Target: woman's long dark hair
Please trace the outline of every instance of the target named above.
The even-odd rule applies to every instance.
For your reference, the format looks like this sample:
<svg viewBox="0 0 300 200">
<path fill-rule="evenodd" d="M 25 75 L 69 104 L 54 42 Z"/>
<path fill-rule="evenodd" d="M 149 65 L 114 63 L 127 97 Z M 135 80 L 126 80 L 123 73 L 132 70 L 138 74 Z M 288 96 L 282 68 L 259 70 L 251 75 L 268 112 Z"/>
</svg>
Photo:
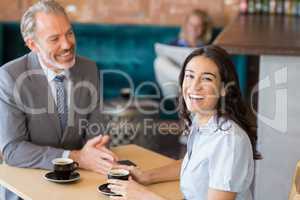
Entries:
<svg viewBox="0 0 300 200">
<path fill-rule="evenodd" d="M 224 85 L 225 89 L 225 96 L 223 97 L 221 96 L 217 104 L 217 122 L 221 117 L 226 120 L 231 119 L 240 126 L 247 134 L 251 142 L 254 156 L 253 154 L 254 159 L 259 159 L 260 157 L 259 153 L 256 150 L 256 143 L 257 139 L 256 128 L 256 119 L 250 110 L 249 106 L 243 101 L 238 81 L 238 78 L 233 64 L 228 53 L 223 49 L 215 45 L 210 45 L 194 50 L 185 60 L 179 76 L 179 82 L 181 90 L 179 97 L 179 113 L 183 123 L 184 131 L 188 132 L 191 125 L 191 114 L 188 110 L 184 101 L 182 91 L 182 86 L 185 74 L 185 70 L 188 63 L 195 57 L 200 56 L 204 56 L 212 60 L 217 65 L 220 75 L 221 81 Z"/>
</svg>

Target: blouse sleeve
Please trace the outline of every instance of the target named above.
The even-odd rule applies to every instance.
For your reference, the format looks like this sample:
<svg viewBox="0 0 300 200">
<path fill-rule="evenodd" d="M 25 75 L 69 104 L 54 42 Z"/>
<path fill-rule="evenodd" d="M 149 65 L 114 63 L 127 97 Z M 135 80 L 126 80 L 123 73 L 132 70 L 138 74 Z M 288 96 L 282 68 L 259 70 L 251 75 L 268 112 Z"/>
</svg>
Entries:
<svg viewBox="0 0 300 200">
<path fill-rule="evenodd" d="M 215 149 L 212 154 L 209 161 L 209 188 L 216 189 L 224 191 L 237 192 L 241 192 L 249 188 L 252 182 L 254 173 L 254 164 L 251 144 L 249 139 L 245 132 L 244 133 L 241 129 L 232 127 L 230 133 L 226 133 L 222 134 L 219 139 Z"/>
</svg>

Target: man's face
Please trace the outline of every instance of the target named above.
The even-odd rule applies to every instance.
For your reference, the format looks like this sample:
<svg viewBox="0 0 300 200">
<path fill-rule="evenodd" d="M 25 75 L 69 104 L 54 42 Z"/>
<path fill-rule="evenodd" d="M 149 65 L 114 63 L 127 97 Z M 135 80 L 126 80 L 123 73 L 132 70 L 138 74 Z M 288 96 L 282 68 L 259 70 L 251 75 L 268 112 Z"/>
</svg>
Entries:
<svg viewBox="0 0 300 200">
<path fill-rule="evenodd" d="M 75 37 L 70 23 L 67 17 L 62 14 L 57 14 L 45 13 L 41 12 L 36 14 L 36 29 L 34 34 L 34 38 L 31 40 L 32 44 L 27 46 L 39 54 L 42 60 L 47 67 L 54 70 L 64 69 L 68 69 L 72 67 L 75 63 Z"/>
</svg>

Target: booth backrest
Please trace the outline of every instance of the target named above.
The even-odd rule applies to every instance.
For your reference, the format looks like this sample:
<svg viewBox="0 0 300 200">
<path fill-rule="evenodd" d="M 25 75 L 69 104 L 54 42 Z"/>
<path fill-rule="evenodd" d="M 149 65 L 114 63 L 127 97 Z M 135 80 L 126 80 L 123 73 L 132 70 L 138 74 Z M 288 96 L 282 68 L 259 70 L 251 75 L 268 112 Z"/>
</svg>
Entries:
<svg viewBox="0 0 300 200">
<path fill-rule="evenodd" d="M 145 81 L 155 81 L 153 66 L 153 62 L 155 55 L 153 46 L 155 42 L 160 42 L 165 43 L 175 39 L 179 31 L 179 27 L 145 26 L 147 25 L 110 25 L 88 24 L 73 24 L 77 42 L 77 50 L 78 54 L 86 57 L 96 62 L 100 70 L 104 75 L 104 81 L 103 85 L 104 91 L 104 98 L 107 99 L 118 96 L 121 88 L 130 86 L 128 78 L 132 80 L 135 88 Z M 2 23 L 0 26 L 0 63 L 3 64 L 25 54 L 28 50 L 21 37 L 18 23 Z M 153 87 L 145 87 L 140 91 L 147 94 L 156 92 Z"/>
<path fill-rule="evenodd" d="M 142 86 L 145 80 L 155 84 L 155 79 L 153 67 L 153 62 L 155 57 L 154 46 L 155 42 L 168 43 L 178 36 L 179 31 L 179 27 L 146 25 L 123 25 L 83 24 L 75 23 L 73 26 L 76 36 L 77 44 L 77 50 L 78 54 L 86 57 L 96 62 L 99 69 L 103 76 L 103 96 L 105 100 L 119 96 L 121 88 L 128 87 L 131 80 L 134 85 L 135 89 Z M 0 23 L 0 63 L 1 65 L 23 55 L 29 51 L 22 39 L 18 22 L 14 23 Z M 246 56 L 233 56 L 233 60 L 236 65 L 242 90 L 244 90 L 246 85 Z M 155 93 L 155 88 L 150 85 L 142 87 L 140 91 L 144 94 L 151 94 Z M 213 30 L 213 39 L 221 31 L 220 27 Z"/>
</svg>

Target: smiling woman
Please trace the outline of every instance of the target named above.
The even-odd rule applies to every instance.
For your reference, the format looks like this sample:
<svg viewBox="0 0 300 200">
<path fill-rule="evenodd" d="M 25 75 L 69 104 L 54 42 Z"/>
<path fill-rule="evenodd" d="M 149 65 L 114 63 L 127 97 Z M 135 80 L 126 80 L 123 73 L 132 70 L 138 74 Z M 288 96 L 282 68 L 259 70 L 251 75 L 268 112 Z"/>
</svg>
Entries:
<svg viewBox="0 0 300 200">
<path fill-rule="evenodd" d="M 142 172 L 133 167 L 126 169 L 130 170 L 132 177 L 137 181 L 144 184 L 173 180 L 180 177 L 181 190 L 186 200 L 196 200 L 200 199 L 215 200 L 252 200 L 252 194 L 250 188 L 254 175 L 254 160 L 258 155 L 255 149 L 256 143 L 256 134 L 251 123 L 249 110 L 242 99 L 237 77 L 234 67 L 227 52 L 220 47 L 211 45 L 193 51 L 186 59 L 180 73 L 179 82 L 181 89 L 179 105 L 180 109 L 181 118 L 185 126 L 185 131 L 189 136 L 187 146 L 187 153 L 183 161 L 178 161 L 164 167 L 146 172 Z M 130 179 L 129 181 L 123 181 L 111 182 L 110 187 L 113 192 L 123 195 L 122 197 L 115 197 L 111 199 L 124 200 L 161 200 L 162 198 L 154 194 L 138 184 L 134 180 Z"/>
<path fill-rule="evenodd" d="M 219 91 L 222 91 L 222 96 L 224 96 L 224 90 L 221 85 L 221 78 L 219 73 L 218 68 L 214 62 L 208 58 L 203 56 L 199 56 L 194 58 L 188 63 L 185 71 L 185 75 L 184 80 L 182 84 L 182 92 L 187 108 L 191 112 L 195 112 L 207 117 L 201 117 L 201 119 L 205 124 L 210 117 L 214 114 L 216 105 L 220 96 Z M 201 64 L 201 66 L 198 65 Z"/>
<path fill-rule="evenodd" d="M 227 52 L 218 46 L 211 45 L 196 50 L 189 55 L 185 61 L 179 77 L 179 83 L 181 87 L 180 104 L 180 111 L 185 127 L 185 132 L 189 133 L 188 146 L 188 152 L 182 164 L 181 173 L 181 189 L 186 199 L 195 199 L 200 196 L 204 199 L 241 200 L 251 200 L 252 196 L 250 190 L 250 186 L 252 182 L 254 173 L 254 166 L 253 159 L 258 157 L 256 150 L 256 133 L 250 119 L 250 111 L 246 104 L 243 102 L 238 82 L 238 78 L 233 65 Z"/>
<path fill-rule="evenodd" d="M 249 108 L 243 100 L 238 82 L 238 78 L 233 64 L 230 57 L 224 49 L 214 45 L 209 45 L 194 51 L 187 57 L 183 65 L 179 78 L 179 83 L 181 86 L 181 92 L 182 94 L 179 99 L 180 112 L 184 120 L 186 129 L 188 130 L 192 122 L 191 115 L 194 111 L 189 109 L 197 109 L 196 115 L 201 115 L 202 120 L 209 119 L 211 115 L 216 115 L 219 120 L 222 117 L 227 119 L 231 119 L 244 129 L 247 133 L 255 150 L 256 140 L 255 125 L 251 122 L 255 121 L 250 117 L 253 117 Z M 200 95 L 201 99 L 196 100 L 191 97 L 196 94 Z M 254 157 L 258 157 L 257 152 L 253 150 Z"/>
</svg>

